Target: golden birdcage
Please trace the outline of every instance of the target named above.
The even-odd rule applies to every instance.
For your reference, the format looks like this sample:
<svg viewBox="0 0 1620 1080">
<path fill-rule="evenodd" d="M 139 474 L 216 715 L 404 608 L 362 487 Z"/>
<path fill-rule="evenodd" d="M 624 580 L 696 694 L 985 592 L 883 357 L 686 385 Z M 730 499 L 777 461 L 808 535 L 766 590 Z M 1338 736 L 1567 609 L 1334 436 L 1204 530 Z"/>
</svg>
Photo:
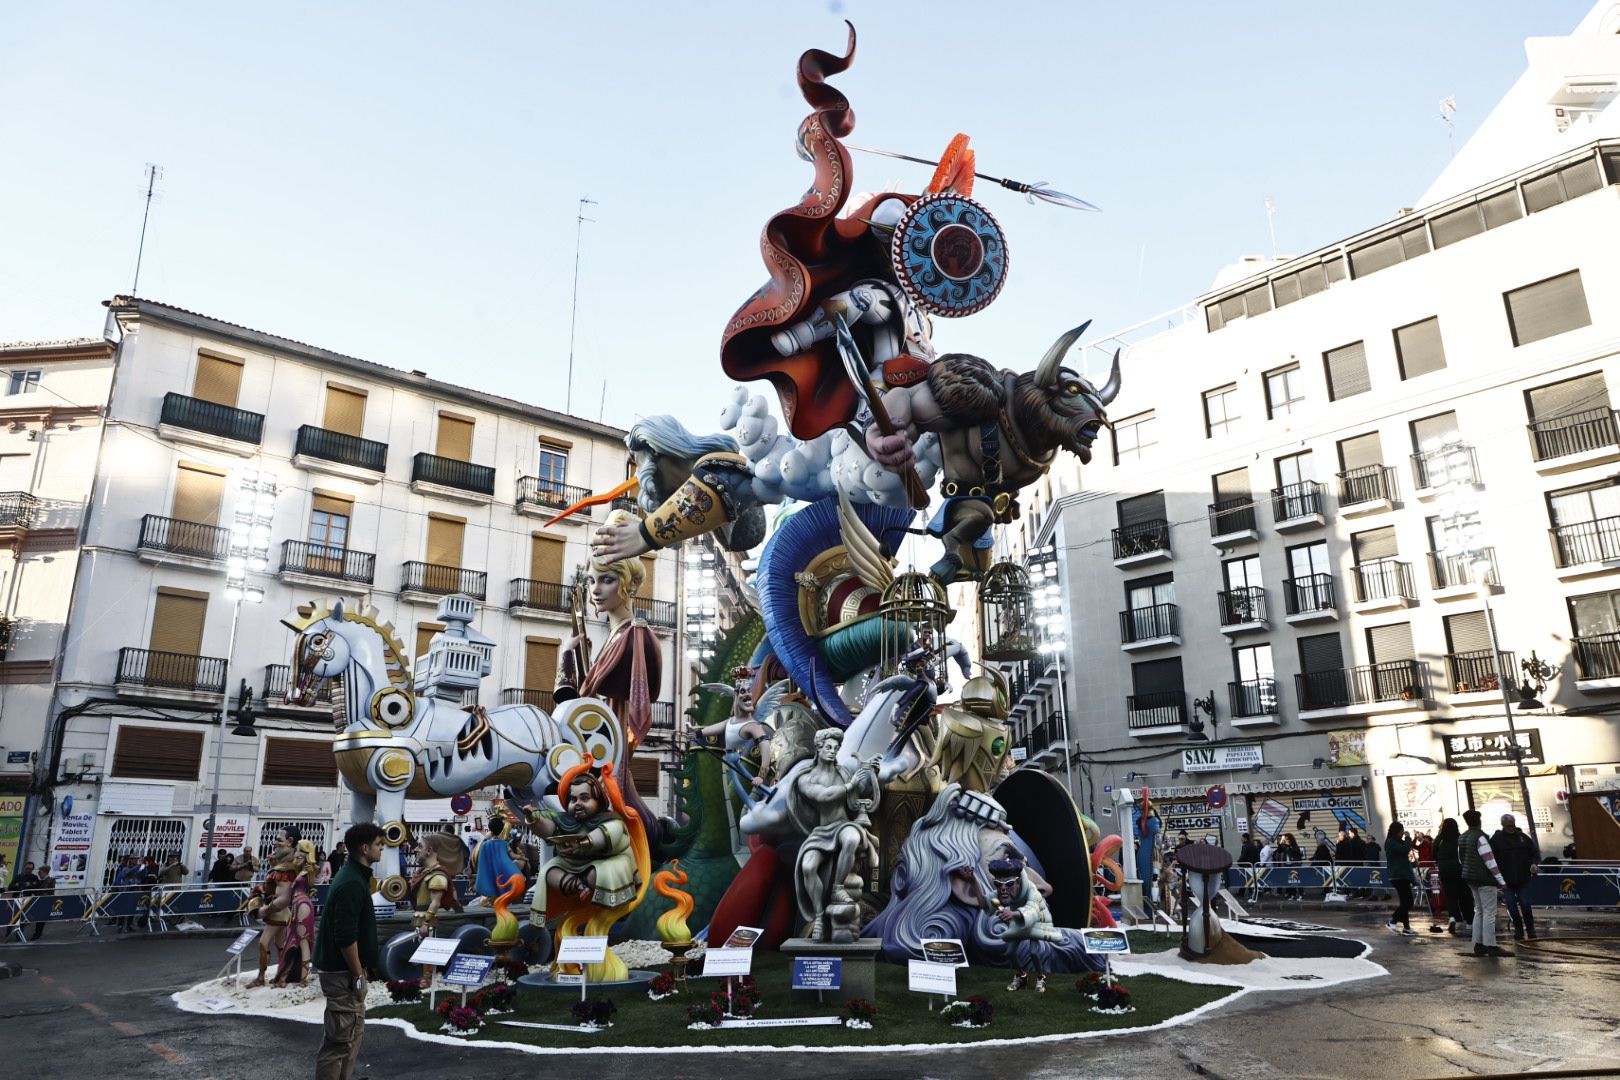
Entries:
<svg viewBox="0 0 1620 1080">
<path fill-rule="evenodd" d="M 933 576 L 914 570 L 898 574 L 883 592 L 879 612 L 883 627 L 881 654 L 882 673 L 886 676 L 899 671 L 905 658 L 920 647 L 934 650 L 942 647 L 953 613 L 945 588 Z"/>
<path fill-rule="evenodd" d="M 1029 574 L 1020 564 L 1010 561 L 1000 561 L 988 569 L 978 586 L 978 600 L 982 659 L 987 661 L 1014 662 L 1033 659 L 1039 654 L 1034 614 L 1034 596 Z"/>
</svg>

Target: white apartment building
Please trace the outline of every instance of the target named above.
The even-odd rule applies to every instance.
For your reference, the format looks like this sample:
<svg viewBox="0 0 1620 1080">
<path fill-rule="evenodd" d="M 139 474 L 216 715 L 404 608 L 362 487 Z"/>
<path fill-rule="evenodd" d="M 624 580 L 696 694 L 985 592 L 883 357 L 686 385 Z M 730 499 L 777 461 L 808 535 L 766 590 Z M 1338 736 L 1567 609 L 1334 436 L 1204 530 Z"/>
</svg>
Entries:
<svg viewBox="0 0 1620 1080">
<path fill-rule="evenodd" d="M 475 696 L 480 704 L 551 703 L 560 643 L 570 634 L 568 583 L 587 558 L 587 534 L 608 509 L 601 506 L 546 527 L 564 506 L 623 481 L 628 461 L 620 429 L 354 358 L 149 300 L 120 296 L 108 302 L 112 354 L 104 436 L 85 453 L 97 460 L 71 603 L 54 696 L 35 724 L 13 729 L 9 702 L 0 743 L 39 752 L 33 782 L 41 813 L 31 817 L 25 843 L 30 856 L 50 858 L 60 886 L 101 883 L 117 855 L 180 852 L 194 869 L 203 856 L 217 740 L 224 737 L 215 843 L 226 850 L 264 849 L 282 823 L 297 822 L 318 847 L 330 848 L 350 821 L 330 749 L 330 709 L 294 707 L 286 699 L 293 634 L 280 621 L 304 602 L 339 597 L 378 608 L 420 657 L 436 631 L 435 604 L 448 592 L 469 593 L 480 602 L 474 628 L 496 641 L 493 669 Z M 659 791 L 658 742 L 672 735 L 686 688 L 679 638 L 680 564 L 668 553 L 648 557 L 647 581 L 636 604 L 664 641 L 663 684 L 655 693 L 655 736 L 635 763 L 642 791 Z M 246 494 L 238 488 L 244 477 L 275 483 L 268 568 L 247 578 L 264 602 L 235 604 L 225 594 L 231 520 Z M 244 682 L 253 695 L 259 737 L 233 739 L 219 722 L 222 707 L 234 711 Z M 413 825 L 451 821 L 449 800 L 408 803 Z"/>
<path fill-rule="evenodd" d="M 1215 835 L 1235 851 L 1240 831 L 1294 832 L 1309 854 L 1317 835 L 1351 822 L 1380 835 L 1392 819 L 1426 830 L 1468 808 L 1523 813 L 1501 688 L 1532 655 L 1553 669 L 1540 709 L 1514 709 L 1541 848 L 1557 855 L 1573 834 L 1565 805 L 1570 793 L 1620 788 L 1620 433 L 1612 400 L 1620 377 L 1620 57 L 1620 5 L 1605 1 L 1569 37 L 1529 42 L 1529 69 L 1415 209 L 1295 259 L 1246 261 L 1186 310 L 1092 346 L 1099 358 L 1124 344 L 1123 390 L 1109 410 L 1115 430 L 1083 473 L 1072 464 L 1030 494 L 1018 545 L 1029 559 L 1056 553 L 1067 727 L 1053 659 L 1017 670 L 1017 733 L 1032 766 L 1061 772 L 1071 754 L 1082 808 L 1108 819 L 1120 791 L 1148 786 L 1173 831 Z M 1495 612 L 1499 658 L 1492 655 L 1486 605 Z M 1217 810 L 1205 793 L 1219 783 L 1229 800 Z"/>
</svg>

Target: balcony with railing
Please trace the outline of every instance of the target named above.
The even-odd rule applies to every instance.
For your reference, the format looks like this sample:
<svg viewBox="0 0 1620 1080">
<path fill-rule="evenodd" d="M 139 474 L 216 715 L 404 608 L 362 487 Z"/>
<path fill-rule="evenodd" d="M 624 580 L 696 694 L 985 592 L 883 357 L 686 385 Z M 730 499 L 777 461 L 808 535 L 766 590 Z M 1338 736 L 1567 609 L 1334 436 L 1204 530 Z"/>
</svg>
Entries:
<svg viewBox="0 0 1620 1080">
<path fill-rule="evenodd" d="M 1053 713 L 1039 724 L 1032 727 L 1027 741 L 1030 746 L 1028 763 L 1039 766 L 1061 763 L 1069 746 L 1069 735 L 1064 717 L 1059 713 Z"/>
<path fill-rule="evenodd" d="M 159 435 L 168 438 L 196 442 L 195 436 L 204 436 L 203 443 L 240 454 L 249 454 L 262 440 L 265 415 L 176 393 L 165 394 L 160 414 Z"/>
<path fill-rule="evenodd" d="M 1480 481 L 1475 448 L 1467 443 L 1453 443 L 1432 450 L 1414 453 L 1411 460 L 1415 488 L 1419 493 L 1432 495 L 1441 488 L 1451 484 L 1478 485 Z"/>
<path fill-rule="evenodd" d="M 1250 495 L 1237 498 L 1217 501 L 1209 504 L 1208 511 L 1211 543 L 1219 547 L 1258 538 L 1258 527 L 1254 500 Z"/>
<path fill-rule="evenodd" d="M 1589 521 L 1561 525 L 1550 530 L 1555 566 L 1561 571 L 1589 572 L 1604 569 L 1620 560 L 1620 517 L 1608 517 Z"/>
<path fill-rule="evenodd" d="M 1620 458 L 1620 428 L 1616 425 L 1615 412 L 1606 405 L 1560 417 L 1531 422 L 1527 426 L 1534 460 L 1540 472 L 1554 472 Z"/>
<path fill-rule="evenodd" d="M 1271 494 L 1274 526 L 1279 533 L 1321 526 L 1325 523 L 1325 502 L 1322 485 L 1315 481 L 1304 481 L 1272 489 Z"/>
<path fill-rule="evenodd" d="M 508 605 L 514 614 L 541 613 L 552 616 L 567 616 L 571 611 L 570 588 L 563 583 L 530 579 L 513 579 L 509 584 Z"/>
<path fill-rule="evenodd" d="M 612 500 L 610 510 L 623 510 L 629 513 L 635 514 L 639 514 L 640 509 L 636 499 L 630 496 L 617 496 Z"/>
<path fill-rule="evenodd" d="M 1185 732 L 1187 720 L 1187 701 L 1185 690 L 1175 690 L 1131 695 L 1127 696 L 1127 717 L 1129 734 L 1133 736 L 1146 736 L 1162 734 L 1179 734 Z"/>
<path fill-rule="evenodd" d="M 1171 558 L 1170 528 L 1167 519 L 1157 519 L 1117 528 L 1112 531 L 1114 562 L 1119 567 L 1131 566 Z"/>
<path fill-rule="evenodd" d="M 285 577 L 328 580 L 368 586 L 374 584 L 375 570 L 375 554 L 329 545 L 288 540 L 283 542 L 280 572 Z"/>
<path fill-rule="evenodd" d="M 222 527 L 149 514 L 142 517 L 138 554 L 143 560 L 158 562 L 179 561 L 192 564 L 223 565 L 228 555 L 230 531 Z"/>
<path fill-rule="evenodd" d="M 1572 652 L 1577 674 L 1577 688 L 1583 690 L 1610 689 L 1620 685 L 1620 632 L 1601 633 L 1575 636 L 1572 640 Z"/>
<path fill-rule="evenodd" d="M 297 467 L 331 472 L 373 482 L 386 470 L 387 444 L 311 425 L 304 425 L 297 430 L 293 463 Z"/>
<path fill-rule="evenodd" d="M 1220 622 L 1222 633 L 1230 634 L 1269 629 L 1269 623 L 1264 589 L 1259 587 L 1242 587 L 1217 593 Z"/>
<path fill-rule="evenodd" d="M 1178 606 L 1171 602 L 1119 611 L 1120 632 L 1122 649 L 1130 651 L 1180 644 Z"/>
<path fill-rule="evenodd" d="M 1398 490 L 1395 467 L 1381 465 L 1370 465 L 1338 473 L 1339 489 L 1339 505 L 1344 514 L 1353 516 L 1386 510 L 1393 506 Z"/>
<path fill-rule="evenodd" d="M 676 624 L 676 606 L 674 602 L 639 597 L 632 600 L 632 609 L 634 614 L 643 619 L 651 626 L 662 629 L 672 629 Z"/>
<path fill-rule="evenodd" d="M 1331 574 L 1314 574 L 1284 580 L 1283 587 L 1285 602 L 1286 619 L 1289 623 L 1294 624 L 1337 618 L 1335 584 Z"/>
<path fill-rule="evenodd" d="M 1445 554 L 1431 551 L 1427 557 L 1432 587 L 1437 601 L 1477 595 L 1482 587 L 1494 590 L 1500 587 L 1500 583 L 1494 546 L 1463 554 Z"/>
<path fill-rule="evenodd" d="M 518 478 L 516 508 L 518 512 L 546 516 L 554 515 L 590 495 L 589 489 L 570 485 L 549 478 L 530 476 L 523 476 Z M 588 520 L 588 516 L 579 520 Z"/>
<path fill-rule="evenodd" d="M 0 492 L 0 530 L 25 530 L 32 527 L 37 517 L 38 503 L 35 496 L 25 491 Z"/>
<path fill-rule="evenodd" d="M 483 601 L 486 597 L 487 576 L 485 572 L 438 564 L 411 561 L 403 564 L 402 592 L 419 594 L 425 596 L 440 596 L 461 593 Z"/>
<path fill-rule="evenodd" d="M 224 693 L 227 661 L 221 658 L 127 647 L 119 649 L 116 683 L 120 690 L 126 692 L 166 692 L 181 695 L 220 695 Z"/>
<path fill-rule="evenodd" d="M 672 702 L 651 702 L 651 719 L 650 732 L 671 735 L 676 731 L 676 719 L 675 707 Z"/>
<path fill-rule="evenodd" d="M 495 468 L 424 452 L 414 455 L 411 482 L 413 489 L 476 502 L 485 502 L 493 498 L 495 487 Z"/>
<path fill-rule="evenodd" d="M 1425 669 L 1417 660 L 1402 660 L 1375 664 L 1302 673 L 1295 676 L 1298 703 L 1302 718 L 1309 719 L 1351 711 L 1360 713 L 1405 708 L 1423 709 L 1426 705 Z"/>
<path fill-rule="evenodd" d="M 1228 683 L 1230 712 L 1234 725 L 1275 723 L 1280 710 L 1275 678 L 1265 677 Z"/>
<path fill-rule="evenodd" d="M 1408 607 L 1416 601 L 1411 564 L 1394 558 L 1380 558 L 1357 564 L 1352 568 L 1355 587 L 1355 607 L 1358 612 L 1369 612 Z"/>
<path fill-rule="evenodd" d="M 500 702 L 503 706 L 520 705 L 530 705 L 551 713 L 555 706 L 554 690 L 518 688 L 506 688 L 501 691 Z"/>
<path fill-rule="evenodd" d="M 316 690 L 311 701 L 294 704 L 287 699 L 292 687 L 290 664 L 271 664 L 266 666 L 262 686 L 262 701 L 265 708 L 274 711 L 289 709 L 314 709 L 329 712 L 334 699 L 335 680 L 322 680 Z"/>
<path fill-rule="evenodd" d="M 1513 687 L 1517 663 L 1515 653 L 1503 650 L 1497 654 L 1497 661 L 1493 666 L 1491 650 L 1484 649 L 1445 654 L 1450 692 L 1455 695 L 1495 693 L 1499 694 L 1505 678 L 1509 689 Z"/>
</svg>

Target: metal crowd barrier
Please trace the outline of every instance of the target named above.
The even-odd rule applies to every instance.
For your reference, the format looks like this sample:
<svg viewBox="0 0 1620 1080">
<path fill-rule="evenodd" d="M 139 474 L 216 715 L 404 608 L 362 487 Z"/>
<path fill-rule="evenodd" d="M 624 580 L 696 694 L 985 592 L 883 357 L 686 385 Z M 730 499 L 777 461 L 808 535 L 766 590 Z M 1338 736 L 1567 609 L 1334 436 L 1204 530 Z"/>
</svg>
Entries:
<svg viewBox="0 0 1620 1080">
<path fill-rule="evenodd" d="M 1226 872 L 1226 886 L 1235 893 L 1241 889 L 1253 894 L 1263 891 L 1319 890 L 1340 892 L 1382 890 L 1394 891 L 1383 864 L 1341 864 L 1326 866 L 1287 864 L 1269 866 L 1235 865 Z M 1581 864 L 1544 865 L 1525 887 L 1528 902 L 1535 907 L 1615 907 L 1620 904 L 1620 865 Z M 1421 903 L 1428 894 L 1424 876 L 1433 866 L 1424 864 L 1415 867 L 1419 880 L 1415 888 Z"/>
</svg>

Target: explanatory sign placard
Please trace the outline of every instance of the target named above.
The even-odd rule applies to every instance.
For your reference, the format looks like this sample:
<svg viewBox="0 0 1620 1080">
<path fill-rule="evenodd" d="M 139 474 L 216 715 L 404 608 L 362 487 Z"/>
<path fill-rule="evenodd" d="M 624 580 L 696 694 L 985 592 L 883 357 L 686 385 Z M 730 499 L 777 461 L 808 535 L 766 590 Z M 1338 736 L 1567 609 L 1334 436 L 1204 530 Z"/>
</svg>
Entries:
<svg viewBox="0 0 1620 1080">
<path fill-rule="evenodd" d="M 254 929 L 248 929 L 242 931 L 231 943 L 227 951 L 229 955 L 238 956 L 259 936 L 261 931 Z"/>
<path fill-rule="evenodd" d="M 791 981 L 791 990 L 836 990 L 841 988 L 841 958 L 800 956 L 793 958 Z"/>
<path fill-rule="evenodd" d="M 608 936 L 576 936 L 563 939 L 558 948 L 555 963 L 598 964 L 604 962 L 608 943 Z"/>
<path fill-rule="evenodd" d="M 1097 928 L 1080 930 L 1086 952 L 1094 954 L 1127 954 L 1131 952 L 1128 933 L 1123 929 Z"/>
<path fill-rule="evenodd" d="M 494 957 L 490 955 L 462 954 L 454 957 L 443 972 L 443 981 L 451 985 L 474 986 L 482 984 L 494 962 Z"/>
<path fill-rule="evenodd" d="M 957 967 L 952 964 L 943 964 L 911 959 L 908 963 L 908 987 L 909 991 L 950 996 L 955 996 Z"/>
<path fill-rule="evenodd" d="M 441 966 L 449 962 L 454 955 L 461 942 L 456 938 L 440 938 L 431 937 L 423 939 L 410 957 L 408 962 L 412 964 Z"/>
<path fill-rule="evenodd" d="M 959 939 L 951 938 L 949 939 L 923 939 L 920 944 L 924 960 L 931 963 L 947 964 L 957 967 L 967 967 L 968 963 L 963 944 Z"/>
<path fill-rule="evenodd" d="M 702 975 L 707 976 L 739 976 L 751 974 L 752 948 L 722 947 L 708 950 L 704 955 Z"/>
</svg>

